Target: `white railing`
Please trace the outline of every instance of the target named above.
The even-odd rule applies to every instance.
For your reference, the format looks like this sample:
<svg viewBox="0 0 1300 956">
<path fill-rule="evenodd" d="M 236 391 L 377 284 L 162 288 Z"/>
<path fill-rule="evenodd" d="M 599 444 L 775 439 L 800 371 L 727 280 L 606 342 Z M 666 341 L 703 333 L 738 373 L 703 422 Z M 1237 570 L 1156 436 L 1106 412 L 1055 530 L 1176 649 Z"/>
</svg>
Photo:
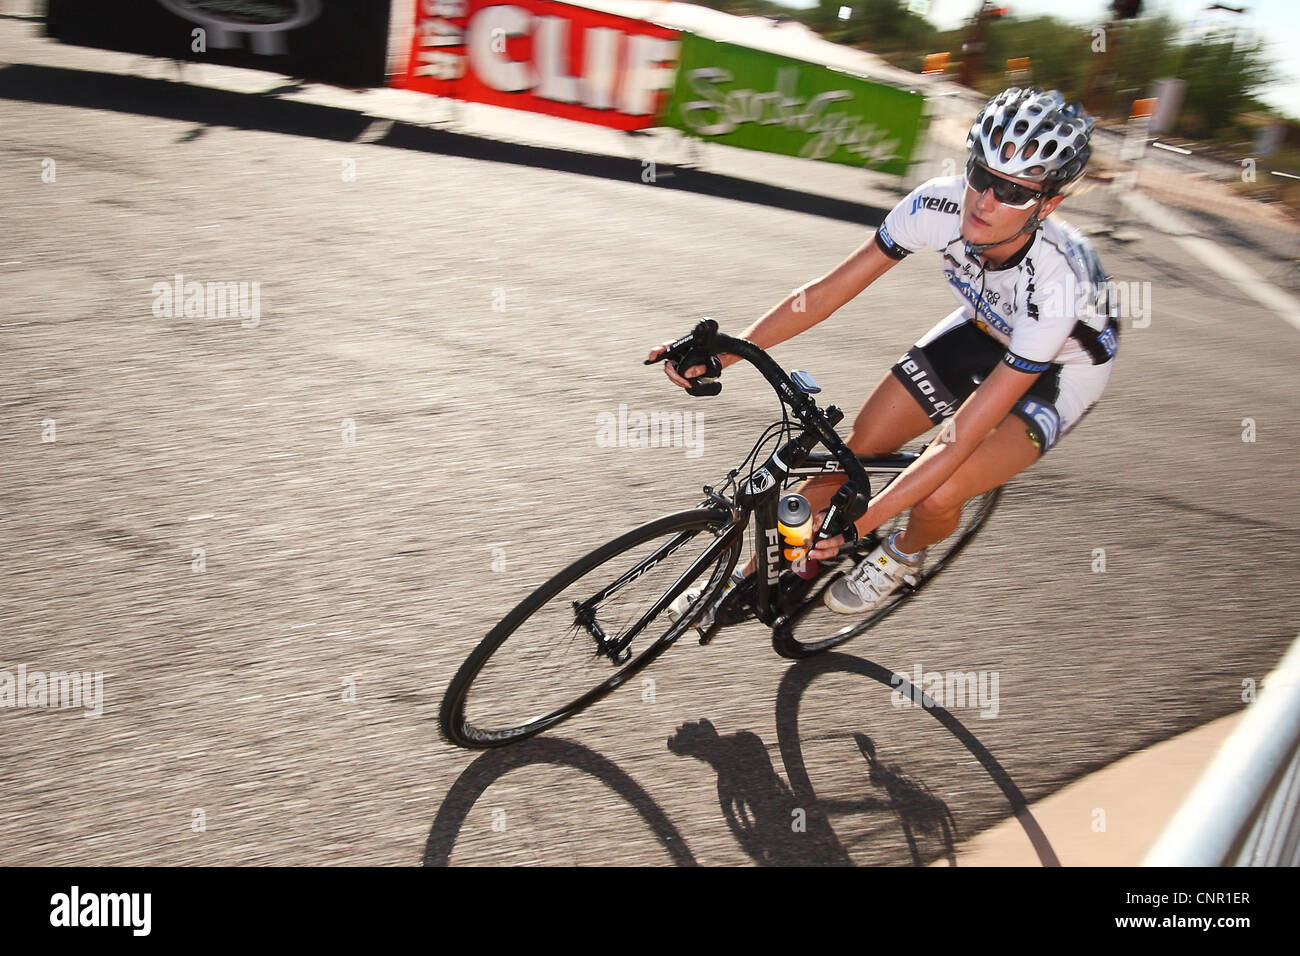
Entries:
<svg viewBox="0 0 1300 956">
<path fill-rule="evenodd" d="M 1142 863 L 1147 866 L 1300 866 L 1300 639 L 1296 640 L 1276 668 L 1266 677 L 1257 700 L 1248 706 L 1241 720 Z"/>
</svg>

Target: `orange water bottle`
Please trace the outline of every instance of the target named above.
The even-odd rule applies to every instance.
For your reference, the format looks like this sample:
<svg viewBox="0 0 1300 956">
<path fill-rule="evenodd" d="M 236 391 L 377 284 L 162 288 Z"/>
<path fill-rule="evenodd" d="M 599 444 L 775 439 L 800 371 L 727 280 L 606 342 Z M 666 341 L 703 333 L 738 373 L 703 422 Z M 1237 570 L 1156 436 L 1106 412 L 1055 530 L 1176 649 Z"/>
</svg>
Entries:
<svg viewBox="0 0 1300 956">
<path fill-rule="evenodd" d="M 812 530 L 812 517 L 810 504 L 802 494 L 792 493 L 784 496 L 779 500 L 777 510 L 778 530 L 782 537 L 786 546 L 784 553 L 786 558 L 791 561 L 801 560 L 806 554 L 811 542 Z"/>
<path fill-rule="evenodd" d="M 810 504 L 802 494 L 792 493 L 782 497 L 777 506 L 778 529 L 785 543 L 784 556 L 793 563 L 795 572 L 802 577 L 810 578 L 816 575 L 820 562 L 806 560 L 812 538 L 813 517 Z"/>
</svg>

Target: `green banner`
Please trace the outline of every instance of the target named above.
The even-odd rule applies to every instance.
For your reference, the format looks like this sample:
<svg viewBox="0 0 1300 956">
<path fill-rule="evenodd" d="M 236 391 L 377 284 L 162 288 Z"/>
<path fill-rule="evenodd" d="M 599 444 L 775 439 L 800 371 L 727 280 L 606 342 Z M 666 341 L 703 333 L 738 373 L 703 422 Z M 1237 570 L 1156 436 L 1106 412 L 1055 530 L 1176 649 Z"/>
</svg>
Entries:
<svg viewBox="0 0 1300 956">
<path fill-rule="evenodd" d="M 661 118 L 661 124 L 698 137 L 738 147 L 841 163 L 903 176 L 921 133 L 924 96 L 855 77 L 819 65 L 683 33 L 676 81 Z"/>
</svg>

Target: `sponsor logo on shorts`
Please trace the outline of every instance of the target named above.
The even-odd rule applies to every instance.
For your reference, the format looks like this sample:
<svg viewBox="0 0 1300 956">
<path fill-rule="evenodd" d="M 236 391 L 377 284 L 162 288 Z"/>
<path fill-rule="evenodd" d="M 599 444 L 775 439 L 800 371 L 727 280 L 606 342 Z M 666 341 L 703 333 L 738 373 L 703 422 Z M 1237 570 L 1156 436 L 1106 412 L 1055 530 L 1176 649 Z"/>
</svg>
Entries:
<svg viewBox="0 0 1300 956">
<path fill-rule="evenodd" d="M 1060 422 L 1059 415 L 1053 407 L 1033 400 L 1025 400 L 1021 407 L 1024 413 L 1032 419 L 1041 435 L 1043 451 L 1049 449 L 1056 443 Z"/>
<path fill-rule="evenodd" d="M 952 414 L 952 407 L 949 402 L 936 396 L 936 386 L 929 378 L 927 370 L 906 354 L 900 360 L 899 368 L 913 385 L 916 391 L 923 395 L 936 413 L 945 416 Z"/>
<path fill-rule="evenodd" d="M 1116 331 L 1114 326 L 1108 326 L 1105 330 L 1098 338 L 1099 343 L 1108 356 L 1112 356 L 1116 353 L 1118 345 L 1117 340 Z"/>
</svg>

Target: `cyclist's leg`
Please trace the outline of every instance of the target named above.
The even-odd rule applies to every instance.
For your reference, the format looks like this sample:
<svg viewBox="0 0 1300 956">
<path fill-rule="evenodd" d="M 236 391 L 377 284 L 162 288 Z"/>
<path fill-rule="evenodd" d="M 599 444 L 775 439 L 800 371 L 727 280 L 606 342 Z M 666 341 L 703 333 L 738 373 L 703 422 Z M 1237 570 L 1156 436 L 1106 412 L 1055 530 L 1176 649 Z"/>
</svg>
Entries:
<svg viewBox="0 0 1300 956">
<path fill-rule="evenodd" d="M 963 504 L 971 498 L 1000 486 L 1032 464 L 1041 456 L 1038 443 L 1021 417 L 1012 413 L 1006 417 L 939 488 L 912 508 L 905 532 L 897 541 L 897 547 L 907 553 L 915 553 L 944 539 L 955 530 L 960 520 Z"/>
<path fill-rule="evenodd" d="M 1045 373 L 1013 410 L 941 487 L 912 508 L 907 528 L 896 544 L 905 552 L 914 553 L 947 537 L 957 527 L 965 501 L 1002 485 L 1054 447 L 1060 439 L 1078 424 L 1099 400 L 1115 367 L 1113 361 L 1100 365 L 1070 365 Z"/>
<path fill-rule="evenodd" d="M 970 373 L 978 371 L 983 375 L 1002 357 L 990 339 L 966 321 L 960 308 L 941 320 L 895 363 L 864 404 L 845 443 L 858 455 L 889 455 L 951 415 L 976 387 Z M 834 493 L 847 478 L 841 474 L 811 478 L 799 489 L 811 502 L 814 514 L 826 507 Z"/>
</svg>

